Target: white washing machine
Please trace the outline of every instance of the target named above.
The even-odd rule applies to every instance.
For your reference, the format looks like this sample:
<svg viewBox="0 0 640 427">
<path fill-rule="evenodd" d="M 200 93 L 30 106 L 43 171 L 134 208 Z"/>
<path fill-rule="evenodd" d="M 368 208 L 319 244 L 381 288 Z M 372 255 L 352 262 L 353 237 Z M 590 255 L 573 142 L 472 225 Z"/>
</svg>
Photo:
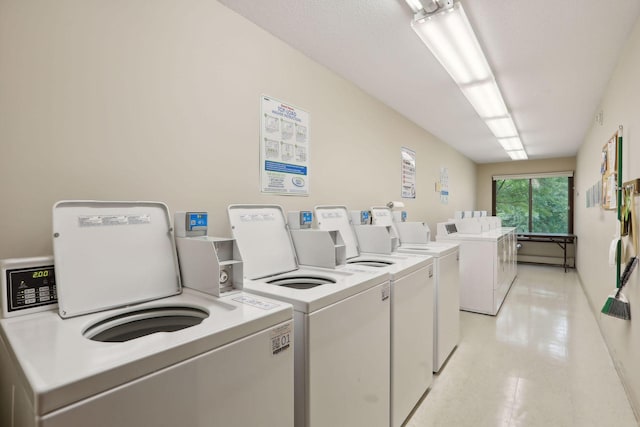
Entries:
<svg viewBox="0 0 640 427">
<path fill-rule="evenodd" d="M 473 312 L 492 315 L 496 316 L 517 274 L 517 268 L 512 260 L 515 259 L 515 239 L 510 235 L 514 234 L 514 228 L 498 228 L 483 232 L 484 225 L 463 219 L 461 220 L 438 224 L 437 237 L 438 242 L 454 242 L 460 244 L 460 309 Z M 472 230 L 477 232 L 458 232 L 458 224 L 466 230 Z"/>
<path fill-rule="evenodd" d="M 53 214 L 55 264 L 50 258 L 12 259 L 1 262 L 3 317 L 0 321 L 0 425 L 8 427 L 58 427 L 81 426 L 104 427 L 177 426 L 293 426 L 293 369 L 292 308 L 289 304 L 239 292 L 227 298 L 216 298 L 181 286 L 172 229 L 166 204 L 151 202 L 68 202 L 56 203 Z"/>
<path fill-rule="evenodd" d="M 390 342 L 390 292 L 389 275 L 381 271 L 350 272 L 308 267 L 299 268 L 282 208 L 274 205 L 230 205 L 228 211 L 231 227 L 244 264 L 245 290 L 293 304 L 295 331 L 295 426 L 389 426 Z"/>
<path fill-rule="evenodd" d="M 421 256 L 406 254 L 383 254 L 360 253 L 358 237 L 355 232 L 347 208 L 343 206 L 315 206 L 317 227 L 322 230 L 339 230 L 345 245 L 347 265 L 363 268 L 378 268 L 391 274 L 391 427 L 401 426 L 432 382 L 433 362 L 433 258 L 427 255 Z M 386 228 L 364 225 L 358 230 L 361 236 L 382 231 L 388 241 L 392 238 Z M 383 247 L 391 248 L 388 242 Z"/>
<path fill-rule="evenodd" d="M 434 256 L 434 323 L 433 368 L 434 372 L 439 372 L 447 359 L 459 343 L 460 335 L 460 290 L 459 245 L 455 243 L 444 243 L 436 242 L 404 244 L 401 239 L 398 248 L 398 253 L 410 253 Z M 395 224 L 393 213 L 388 207 L 371 207 L 372 224 L 391 226 L 400 238 L 401 235 L 396 227 L 404 224 Z M 426 224 L 419 224 L 423 227 L 410 227 L 416 229 L 425 228 L 420 236 L 416 236 L 410 241 L 420 241 L 423 235 L 428 237 L 430 233 Z M 401 212 L 402 221 L 406 220 L 406 212 Z"/>
</svg>

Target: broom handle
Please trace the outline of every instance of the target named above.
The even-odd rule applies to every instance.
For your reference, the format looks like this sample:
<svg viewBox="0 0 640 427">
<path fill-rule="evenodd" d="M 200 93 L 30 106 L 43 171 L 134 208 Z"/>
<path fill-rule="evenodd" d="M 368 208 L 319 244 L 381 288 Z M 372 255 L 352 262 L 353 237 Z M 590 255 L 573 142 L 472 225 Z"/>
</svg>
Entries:
<svg viewBox="0 0 640 427">
<path fill-rule="evenodd" d="M 617 170 L 617 189 L 616 193 L 617 201 L 617 217 L 619 226 L 622 222 L 621 208 L 622 200 L 622 132 L 623 128 L 621 124 L 617 133 L 617 148 L 616 146 L 618 172 Z M 621 240 L 618 240 L 616 255 L 616 286 L 619 290 L 621 287 L 620 275 L 621 273 L 621 255 L 622 249 L 621 244 Z"/>
</svg>

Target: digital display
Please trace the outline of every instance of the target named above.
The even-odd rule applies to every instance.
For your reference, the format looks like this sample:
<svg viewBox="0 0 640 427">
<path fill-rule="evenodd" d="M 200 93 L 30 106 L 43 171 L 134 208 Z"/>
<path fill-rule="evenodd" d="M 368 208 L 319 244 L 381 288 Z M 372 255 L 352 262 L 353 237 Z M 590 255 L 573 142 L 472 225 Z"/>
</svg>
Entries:
<svg viewBox="0 0 640 427">
<path fill-rule="evenodd" d="M 445 228 L 448 234 L 458 233 L 457 232 L 457 228 L 455 224 L 456 223 L 448 223 L 450 224 L 445 224 Z"/>
<path fill-rule="evenodd" d="M 24 309 L 51 304 L 57 303 L 57 294 L 55 281 L 54 266 L 42 266 L 32 268 L 14 269 L 6 271 L 8 308 L 8 312 Z"/>
<path fill-rule="evenodd" d="M 187 231 L 190 231 L 206 229 L 208 225 L 208 214 L 205 212 L 192 213 L 190 212 L 187 216 Z"/>
<path fill-rule="evenodd" d="M 310 211 L 301 211 L 300 214 L 300 225 L 307 225 L 312 223 L 313 221 L 313 213 Z"/>
</svg>

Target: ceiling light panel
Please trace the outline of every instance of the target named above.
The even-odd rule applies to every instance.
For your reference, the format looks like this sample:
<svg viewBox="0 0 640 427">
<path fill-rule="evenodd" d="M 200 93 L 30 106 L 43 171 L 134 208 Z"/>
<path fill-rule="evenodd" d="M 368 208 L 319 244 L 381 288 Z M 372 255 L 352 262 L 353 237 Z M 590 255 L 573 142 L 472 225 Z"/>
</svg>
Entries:
<svg viewBox="0 0 640 427">
<path fill-rule="evenodd" d="M 459 3 L 455 3 L 453 7 L 427 17 L 412 21 L 412 28 L 429 48 L 458 85 L 463 85 L 490 79 L 492 74 L 481 48 L 471 27 L 464 11 Z"/>
<path fill-rule="evenodd" d="M 483 83 L 468 85 L 460 88 L 479 115 L 483 119 L 508 116 L 508 112 L 505 105 L 499 90 L 494 80 L 492 79 Z"/>
<path fill-rule="evenodd" d="M 420 0 L 405 0 L 414 13 L 417 13 L 424 9 L 424 8 Z"/>
<path fill-rule="evenodd" d="M 417 12 L 412 24 L 413 29 L 453 79 L 478 114 L 485 122 L 496 138 L 511 138 L 500 140 L 501 144 L 511 157 L 519 160 L 528 158 L 518 136 L 518 132 L 510 115 L 491 69 L 460 2 L 455 2 L 450 8 L 448 4 L 444 10 L 431 14 L 422 7 Z M 415 13 L 418 7 L 423 6 L 420 0 L 405 0 Z"/>
<path fill-rule="evenodd" d="M 517 130 L 510 116 L 505 118 L 493 119 L 485 120 L 485 122 L 489 128 L 496 138 L 501 138 L 514 137 L 518 136 Z"/>
<path fill-rule="evenodd" d="M 513 138 L 509 138 L 499 139 L 498 141 L 501 145 L 505 151 L 522 150 L 523 150 L 523 147 L 521 141 L 519 137 L 515 137 Z"/>
<path fill-rule="evenodd" d="M 507 151 L 507 153 L 513 161 L 514 160 L 525 160 L 529 158 L 524 150 L 517 150 L 515 151 Z"/>
</svg>

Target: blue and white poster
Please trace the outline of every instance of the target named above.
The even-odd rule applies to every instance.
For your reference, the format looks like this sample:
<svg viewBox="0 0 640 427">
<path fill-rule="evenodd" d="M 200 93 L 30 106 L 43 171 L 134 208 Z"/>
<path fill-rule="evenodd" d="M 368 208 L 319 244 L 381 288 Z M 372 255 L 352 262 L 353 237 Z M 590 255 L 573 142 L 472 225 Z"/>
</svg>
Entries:
<svg viewBox="0 0 640 427">
<path fill-rule="evenodd" d="M 401 147 L 401 198 L 409 198 L 416 199 L 416 152 L 406 147 Z"/>
<path fill-rule="evenodd" d="M 309 113 L 291 105 L 264 95 L 261 98 L 261 121 L 260 144 L 261 192 L 266 193 L 307 196 L 309 192 L 309 124 L 310 118 Z"/>
</svg>

